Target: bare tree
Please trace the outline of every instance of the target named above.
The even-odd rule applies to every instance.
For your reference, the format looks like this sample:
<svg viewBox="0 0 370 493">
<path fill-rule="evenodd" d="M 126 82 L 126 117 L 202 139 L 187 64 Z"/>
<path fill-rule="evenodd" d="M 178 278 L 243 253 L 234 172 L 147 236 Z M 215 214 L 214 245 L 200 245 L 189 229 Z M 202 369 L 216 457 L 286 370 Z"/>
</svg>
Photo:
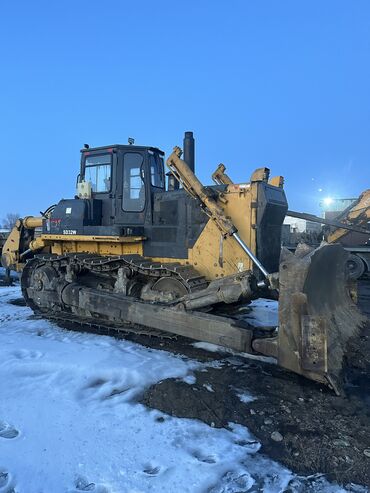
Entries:
<svg viewBox="0 0 370 493">
<path fill-rule="evenodd" d="M 20 216 L 19 213 L 8 213 L 4 219 L 3 218 L 3 222 L 2 227 L 5 229 L 12 229 L 15 224 L 17 220 Z"/>
</svg>

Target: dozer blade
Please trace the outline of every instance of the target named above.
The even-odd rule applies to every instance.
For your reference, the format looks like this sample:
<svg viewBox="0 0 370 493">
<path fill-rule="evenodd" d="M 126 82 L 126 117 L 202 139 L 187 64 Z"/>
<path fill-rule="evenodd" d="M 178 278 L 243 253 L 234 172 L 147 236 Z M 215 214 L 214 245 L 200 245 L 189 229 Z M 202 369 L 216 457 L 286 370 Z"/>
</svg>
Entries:
<svg viewBox="0 0 370 493">
<path fill-rule="evenodd" d="M 277 355 L 279 365 L 313 380 L 330 384 L 338 394 L 341 387 L 341 373 L 348 340 L 358 335 L 365 318 L 360 312 L 350 297 L 345 266 L 348 253 L 338 244 L 325 244 L 313 250 L 306 245 L 300 245 L 294 254 L 283 248 L 281 259 L 279 278 L 279 325 Z"/>
</svg>

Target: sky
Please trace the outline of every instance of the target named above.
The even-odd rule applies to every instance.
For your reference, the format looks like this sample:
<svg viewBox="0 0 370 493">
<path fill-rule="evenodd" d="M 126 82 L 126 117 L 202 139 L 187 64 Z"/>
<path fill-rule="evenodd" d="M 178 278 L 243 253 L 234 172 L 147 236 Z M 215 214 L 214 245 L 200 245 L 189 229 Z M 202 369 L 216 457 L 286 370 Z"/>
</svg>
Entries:
<svg viewBox="0 0 370 493">
<path fill-rule="evenodd" d="M 0 1 L 0 119 L 1 169 L 0 220 L 10 211 L 22 215 L 36 214 L 61 199 L 74 196 L 81 148 L 85 142 L 95 146 L 127 142 L 127 137 L 134 137 L 137 144 L 157 146 L 169 153 L 174 145 L 181 145 L 184 131 L 193 130 L 196 140 L 196 171 L 203 184 L 211 184 L 210 176 L 220 161 L 226 165 L 228 173 L 235 182 L 247 182 L 255 167 L 268 166 L 272 175 L 283 175 L 290 209 L 319 213 L 319 202 L 325 197 L 355 197 L 370 185 L 370 2 L 359 0 L 338 1 L 304 0 L 249 0 L 126 1 L 111 0 L 17 1 Z"/>
</svg>

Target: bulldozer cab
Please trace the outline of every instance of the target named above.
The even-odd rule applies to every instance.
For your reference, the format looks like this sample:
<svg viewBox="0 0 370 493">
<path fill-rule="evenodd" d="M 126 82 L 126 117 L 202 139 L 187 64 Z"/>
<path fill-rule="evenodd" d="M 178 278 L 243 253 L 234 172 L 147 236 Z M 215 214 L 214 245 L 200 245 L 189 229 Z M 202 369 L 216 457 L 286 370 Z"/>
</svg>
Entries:
<svg viewBox="0 0 370 493">
<path fill-rule="evenodd" d="M 82 150 L 81 163 L 80 183 L 90 188 L 91 198 L 100 200 L 102 205 L 102 224 L 108 226 L 113 224 L 139 226 L 150 220 L 152 199 L 153 193 L 165 190 L 165 182 L 163 152 L 156 148 L 151 147 L 115 145 L 113 146 Z"/>
</svg>

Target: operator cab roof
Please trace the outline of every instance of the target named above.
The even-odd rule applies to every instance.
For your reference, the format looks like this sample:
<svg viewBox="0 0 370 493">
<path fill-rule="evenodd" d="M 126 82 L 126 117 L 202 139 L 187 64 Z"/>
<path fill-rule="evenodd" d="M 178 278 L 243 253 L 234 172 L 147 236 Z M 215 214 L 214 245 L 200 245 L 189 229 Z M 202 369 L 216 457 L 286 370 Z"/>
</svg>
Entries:
<svg viewBox="0 0 370 493">
<path fill-rule="evenodd" d="M 86 154 L 92 153 L 98 151 L 103 151 L 112 152 L 115 150 L 141 150 L 139 151 L 146 150 L 150 150 L 153 152 L 157 152 L 161 155 L 164 156 L 165 153 L 157 147 L 145 146 L 141 146 L 126 144 L 125 145 L 119 144 L 112 145 L 95 147 L 84 148 L 80 150 L 81 153 Z"/>
</svg>

